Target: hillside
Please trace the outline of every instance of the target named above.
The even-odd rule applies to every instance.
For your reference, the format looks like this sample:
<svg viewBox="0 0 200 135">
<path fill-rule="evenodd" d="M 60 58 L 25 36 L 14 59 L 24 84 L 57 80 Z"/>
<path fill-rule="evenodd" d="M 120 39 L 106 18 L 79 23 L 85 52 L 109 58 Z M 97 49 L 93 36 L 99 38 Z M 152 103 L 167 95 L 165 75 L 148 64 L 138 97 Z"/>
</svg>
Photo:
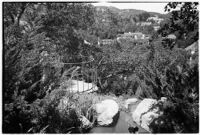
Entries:
<svg viewBox="0 0 200 135">
<path fill-rule="evenodd" d="M 96 6 L 96 11 L 94 16 L 96 23 L 96 33 L 98 33 L 97 35 L 102 39 L 111 39 L 116 38 L 116 37 L 118 33 L 129 32 L 134 32 L 139 31 L 145 34 L 153 34 L 155 31 L 153 26 L 155 25 L 159 25 L 159 23 L 155 22 L 152 23 L 151 26 L 144 26 L 146 27 L 140 26 L 135 25 L 137 24 L 141 24 L 142 22 L 146 22 L 149 17 L 153 17 L 158 16 L 158 18 L 162 18 L 165 19 L 168 17 L 164 15 L 166 14 L 155 13 L 153 12 L 147 12 L 143 10 L 129 9 L 119 9 L 115 7 L 109 6 L 111 7 L 103 6 Z"/>
<path fill-rule="evenodd" d="M 109 6 L 110 7 L 106 6 L 96 6 L 96 8 L 105 10 L 109 10 L 112 11 L 112 12 L 117 14 L 124 18 L 127 18 L 131 16 L 135 16 L 146 12 L 147 13 L 148 13 L 152 16 L 158 15 L 156 16 L 161 17 L 163 18 L 167 17 L 167 14 L 162 14 L 154 12 L 148 12 L 143 10 L 131 9 L 119 9 L 115 7 Z"/>
</svg>

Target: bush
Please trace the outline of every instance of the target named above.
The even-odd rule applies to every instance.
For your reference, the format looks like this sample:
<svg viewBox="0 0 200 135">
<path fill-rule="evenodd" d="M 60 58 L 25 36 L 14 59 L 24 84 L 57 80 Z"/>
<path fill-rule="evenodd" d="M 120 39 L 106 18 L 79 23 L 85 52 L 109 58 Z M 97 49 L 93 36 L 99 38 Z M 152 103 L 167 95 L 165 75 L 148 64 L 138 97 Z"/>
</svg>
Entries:
<svg viewBox="0 0 200 135">
<path fill-rule="evenodd" d="M 148 85 L 152 87 L 153 91 L 156 95 L 156 98 L 165 97 L 167 97 L 168 101 L 167 103 L 160 105 L 164 112 L 163 116 L 154 120 L 151 125 L 152 127 L 152 132 L 157 133 L 165 133 L 172 132 L 181 133 L 197 133 L 199 130 L 199 122 L 198 124 L 199 118 L 198 114 L 199 112 L 199 102 L 198 104 L 199 98 L 198 73 L 198 66 L 197 62 L 196 65 L 192 67 L 188 67 L 187 63 L 181 64 L 178 68 L 173 66 L 177 65 L 176 64 L 168 68 L 165 73 L 162 77 L 157 76 L 155 81 L 150 83 L 146 82 L 146 85 Z M 159 124 L 159 120 L 164 122 L 164 124 Z"/>
<path fill-rule="evenodd" d="M 77 97 L 65 91 L 57 89 L 43 99 L 39 99 L 30 104 L 29 104 L 21 97 L 16 98 L 15 103 L 6 104 L 5 106 L 3 123 L 3 132 L 6 133 L 81 133 L 88 132 L 88 128 L 83 127 L 83 123 L 80 120 L 80 116 L 82 115 L 88 118 L 93 118 L 92 114 L 88 114 L 89 109 L 92 105 L 91 97 L 88 101 L 88 98 L 81 98 L 77 102 Z M 60 102 L 64 100 L 67 101 L 63 104 Z M 82 96 L 77 96 L 80 97 Z"/>
</svg>

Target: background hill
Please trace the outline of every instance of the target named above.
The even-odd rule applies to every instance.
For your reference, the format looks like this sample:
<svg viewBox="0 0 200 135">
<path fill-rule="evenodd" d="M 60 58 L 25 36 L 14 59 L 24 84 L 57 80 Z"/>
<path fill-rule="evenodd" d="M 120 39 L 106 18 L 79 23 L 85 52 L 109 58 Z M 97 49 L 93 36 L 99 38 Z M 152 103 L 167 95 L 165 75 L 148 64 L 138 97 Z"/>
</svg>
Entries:
<svg viewBox="0 0 200 135">
<path fill-rule="evenodd" d="M 146 22 L 149 17 L 152 17 L 157 16 L 160 18 L 166 19 L 168 15 L 152 12 L 147 12 L 143 10 L 129 9 L 119 9 L 115 7 L 109 6 L 97 6 L 95 7 L 94 7 L 96 11 L 94 16 L 95 20 L 95 25 L 93 30 L 95 34 L 102 39 L 111 39 L 116 38 L 117 34 L 127 32 L 135 32 L 139 31 L 145 34 L 152 34 L 155 32 L 153 26 L 158 26 L 161 24 L 159 23 L 153 22 L 149 25 L 141 25 L 142 22 Z"/>
<path fill-rule="evenodd" d="M 155 16 L 156 15 L 161 18 L 164 18 L 168 16 L 167 14 L 162 14 L 154 12 L 148 12 L 143 10 L 131 9 L 119 9 L 115 7 L 109 6 L 96 6 L 96 8 L 105 10 L 109 10 L 112 11 L 112 12 L 117 14 L 124 18 L 132 16 L 134 16 L 144 13 L 148 13 L 152 16 Z"/>
</svg>

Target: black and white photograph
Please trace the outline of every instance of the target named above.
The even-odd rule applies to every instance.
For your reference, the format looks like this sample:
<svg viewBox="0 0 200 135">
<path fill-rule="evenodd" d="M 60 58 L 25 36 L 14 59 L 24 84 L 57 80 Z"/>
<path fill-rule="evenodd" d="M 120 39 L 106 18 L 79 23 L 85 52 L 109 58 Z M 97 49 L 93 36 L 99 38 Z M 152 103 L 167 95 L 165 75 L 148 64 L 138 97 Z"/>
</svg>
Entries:
<svg viewBox="0 0 200 135">
<path fill-rule="evenodd" d="M 199 21 L 199 1 L 131 1 L 105 1 L 100 1 L 5 1 L 1 2 L 2 8 L 2 47 L 1 51 L 2 55 L 2 113 L 2 134 L 99 134 L 168 134 L 199 133 Z"/>
</svg>

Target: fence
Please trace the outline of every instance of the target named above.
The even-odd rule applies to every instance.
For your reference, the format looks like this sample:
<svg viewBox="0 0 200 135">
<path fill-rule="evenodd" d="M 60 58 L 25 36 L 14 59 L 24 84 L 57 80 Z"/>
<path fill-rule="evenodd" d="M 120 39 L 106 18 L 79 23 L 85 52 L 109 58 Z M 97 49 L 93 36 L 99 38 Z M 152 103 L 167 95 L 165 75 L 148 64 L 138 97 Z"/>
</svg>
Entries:
<svg viewBox="0 0 200 135">
<path fill-rule="evenodd" d="M 67 80 L 68 86 L 67 90 L 68 90 L 75 93 L 86 92 L 91 92 L 96 91 L 98 90 L 97 83 L 97 72 L 96 68 L 94 64 L 94 60 L 92 56 L 73 55 L 67 57 L 67 60 L 62 60 L 64 63 L 64 68 L 63 75 L 66 80 Z"/>
</svg>

